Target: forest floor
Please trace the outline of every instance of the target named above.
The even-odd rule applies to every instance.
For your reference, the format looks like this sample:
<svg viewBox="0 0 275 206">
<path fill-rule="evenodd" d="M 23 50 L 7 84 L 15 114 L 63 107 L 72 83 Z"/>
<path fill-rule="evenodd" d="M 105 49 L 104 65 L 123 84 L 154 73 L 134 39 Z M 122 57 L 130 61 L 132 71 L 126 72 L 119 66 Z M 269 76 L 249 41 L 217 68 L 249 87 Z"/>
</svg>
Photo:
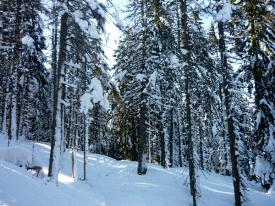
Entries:
<svg viewBox="0 0 275 206">
<path fill-rule="evenodd" d="M 77 153 L 78 180 L 76 182 L 71 176 L 71 155 L 70 151 L 65 152 L 62 168 L 59 177 L 59 185 L 48 181 L 46 177 L 50 150 L 49 144 L 45 143 L 36 143 L 33 154 L 41 162 L 45 176 L 44 178 L 38 178 L 32 172 L 4 160 L 0 160 L 0 205 L 3 206 L 106 206 L 189 206 L 191 203 L 187 182 L 188 178 L 188 170 L 185 168 L 180 168 L 164 169 L 158 165 L 154 164 L 149 164 L 147 174 L 143 176 L 136 175 L 137 162 L 127 161 L 117 161 L 111 158 L 105 156 L 94 154 L 89 154 L 88 177 L 88 181 L 81 181 L 83 168 L 83 155 L 81 152 Z M 199 173 L 199 186 L 201 196 L 199 200 L 199 205 L 206 206 L 232 206 L 234 201 L 231 177 L 227 177 L 212 173 Z M 249 201 L 247 205 L 254 206 L 275 206 L 275 195 L 265 193 L 258 184 L 248 183 L 248 189 L 247 194 Z M 22 141 L 13 144 L 26 150 L 32 151 L 32 143 L 27 141 Z M 0 151 L 7 147 L 7 142 L 6 137 L 0 135 Z"/>
</svg>

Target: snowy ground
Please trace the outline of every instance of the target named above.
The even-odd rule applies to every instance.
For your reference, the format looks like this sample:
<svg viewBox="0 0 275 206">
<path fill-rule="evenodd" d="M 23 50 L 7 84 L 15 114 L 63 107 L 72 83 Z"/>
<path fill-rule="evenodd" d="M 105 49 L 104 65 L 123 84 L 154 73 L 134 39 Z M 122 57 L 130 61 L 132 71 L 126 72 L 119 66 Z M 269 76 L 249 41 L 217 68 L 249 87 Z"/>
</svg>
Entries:
<svg viewBox="0 0 275 206">
<path fill-rule="evenodd" d="M 182 168 L 170 169 L 163 169 L 157 165 L 150 164 L 147 175 L 143 176 L 137 176 L 136 171 L 137 163 L 129 161 L 117 161 L 109 157 L 93 154 L 89 154 L 88 179 L 87 183 L 79 180 L 75 181 L 70 177 L 71 171 L 70 152 L 66 152 L 64 156 L 64 162 L 62 170 L 59 176 L 59 184 L 58 188 L 54 183 L 47 182 L 46 178 L 43 179 L 33 176 L 31 172 L 0 159 L 0 206 L 30 206 L 34 205 L 43 206 L 189 206 L 191 199 L 188 192 L 186 183 L 187 177 L 187 170 Z M 233 206 L 233 196 L 231 178 L 222 176 L 215 174 L 205 174 L 200 176 L 199 180 L 201 192 L 200 205 L 205 206 Z M 256 206 L 275 206 L 275 194 L 265 194 L 258 185 L 250 185 L 248 195 L 250 201 L 247 205 Z M 48 144 L 44 143 L 36 143 L 34 153 L 37 159 L 41 161 L 45 175 L 47 172 L 48 160 L 50 148 Z M 78 153 L 78 177 L 82 178 L 82 169 L 83 157 L 82 153 Z M 28 142 L 19 142 L 16 146 L 32 151 L 32 143 Z M 0 135 L 0 151 L 7 147 L 7 142 L 4 137 Z"/>
</svg>

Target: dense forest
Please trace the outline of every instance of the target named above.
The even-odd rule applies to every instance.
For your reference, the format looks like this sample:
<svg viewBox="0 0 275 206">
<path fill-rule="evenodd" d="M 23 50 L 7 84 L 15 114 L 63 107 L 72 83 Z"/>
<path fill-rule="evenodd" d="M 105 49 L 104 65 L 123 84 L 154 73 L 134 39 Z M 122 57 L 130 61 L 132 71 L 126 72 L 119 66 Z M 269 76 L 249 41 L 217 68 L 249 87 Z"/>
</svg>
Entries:
<svg viewBox="0 0 275 206">
<path fill-rule="evenodd" d="M 64 150 L 72 150 L 72 177 L 76 176 L 75 166 L 76 151 L 83 151 L 84 155 L 82 180 L 86 180 L 88 159 L 87 154 L 91 152 L 108 156 L 120 160 L 138 161 L 137 175 L 147 175 L 147 163 L 156 163 L 165 168 L 187 167 L 189 172 L 189 191 L 192 196 L 193 206 L 198 205 L 199 192 L 198 171 L 214 172 L 226 176 L 232 176 L 235 206 L 245 205 L 246 197 L 246 181 L 257 181 L 268 190 L 275 184 L 275 125 L 274 4 L 272 0 L 129 0 L 126 9 L 113 11 L 115 6 L 112 1 L 87 0 L 0 0 L 0 120 L 2 133 L 8 136 L 9 142 L 25 139 L 37 142 L 49 142 L 51 147 L 47 174 L 49 181 L 57 181 Z M 114 54 L 115 64 L 110 66 L 105 53 L 103 37 L 110 21 L 123 33 Z M 119 12 L 125 17 L 121 22 L 118 16 Z"/>
</svg>

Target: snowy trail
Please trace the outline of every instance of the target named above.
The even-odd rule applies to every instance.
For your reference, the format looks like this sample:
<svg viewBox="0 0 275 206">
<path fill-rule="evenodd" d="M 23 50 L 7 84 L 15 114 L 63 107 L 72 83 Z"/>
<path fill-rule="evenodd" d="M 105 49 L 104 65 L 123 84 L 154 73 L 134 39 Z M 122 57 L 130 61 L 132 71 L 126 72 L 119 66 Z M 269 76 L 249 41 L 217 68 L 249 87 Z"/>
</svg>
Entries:
<svg viewBox="0 0 275 206">
<path fill-rule="evenodd" d="M 136 171 L 137 163 L 129 161 L 117 161 L 111 158 L 105 156 L 94 154 L 89 154 L 88 174 L 88 178 L 87 182 L 77 181 L 70 177 L 71 171 L 71 153 L 67 151 L 64 155 L 64 162 L 59 179 L 59 185 L 57 188 L 54 183 L 49 183 L 44 179 L 40 179 L 35 177 L 24 169 L 7 162 L 0 160 L 0 206 L 30 206 L 34 205 L 45 206 L 119 206 L 189 206 L 191 202 L 186 181 L 188 174 L 187 169 L 180 168 L 170 169 L 164 169 L 158 165 L 153 164 L 149 164 L 147 176 L 137 176 Z M 231 178 L 211 173 L 211 174 L 200 175 L 199 183 L 201 192 L 200 205 L 205 206 L 229 206 L 233 205 L 233 194 Z M 258 185 L 250 185 L 248 193 L 250 200 L 249 205 L 254 206 L 275 206 L 275 194 L 269 195 L 264 193 Z M 34 153 L 42 161 L 44 173 L 47 173 L 48 160 L 50 148 L 48 144 L 42 143 L 36 143 Z M 83 157 L 82 153 L 77 153 L 78 178 L 82 178 L 82 170 Z M 22 142 L 18 144 L 25 149 L 32 151 L 32 144 L 28 142 Z M 0 149 L 6 147 L 6 142 L 0 139 Z"/>
</svg>

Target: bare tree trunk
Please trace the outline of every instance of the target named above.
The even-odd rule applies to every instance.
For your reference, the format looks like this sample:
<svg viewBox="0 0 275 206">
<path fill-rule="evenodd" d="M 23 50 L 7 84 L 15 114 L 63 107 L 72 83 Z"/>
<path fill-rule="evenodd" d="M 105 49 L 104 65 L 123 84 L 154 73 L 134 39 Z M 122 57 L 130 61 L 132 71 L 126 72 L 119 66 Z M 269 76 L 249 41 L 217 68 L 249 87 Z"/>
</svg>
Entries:
<svg viewBox="0 0 275 206">
<path fill-rule="evenodd" d="M 62 74 L 64 74 L 64 63 L 66 59 L 66 41 L 68 29 L 67 21 L 68 19 L 68 14 L 66 11 L 61 18 L 60 40 L 59 51 L 59 56 L 58 60 L 57 71 L 54 77 L 54 81 L 55 85 L 54 89 L 54 93 L 53 116 L 53 122 L 52 129 L 53 133 L 51 143 L 50 159 L 49 164 L 49 169 L 48 176 L 54 178 L 58 183 L 58 176 L 60 164 L 60 158 L 63 141 L 62 126 L 62 110 L 61 106 L 62 102 L 62 88 L 63 90 L 62 81 Z"/>
<path fill-rule="evenodd" d="M 77 177 L 77 163 L 76 154 L 78 143 L 78 114 L 76 110 L 76 109 L 73 111 L 74 115 L 75 128 L 74 131 L 74 137 L 72 141 L 72 176 L 75 180 Z"/>
<path fill-rule="evenodd" d="M 203 135 L 202 124 L 200 118 L 199 119 L 199 151 L 200 163 L 200 167 L 203 171 L 204 169 L 204 162 L 203 147 Z"/>
<path fill-rule="evenodd" d="M 84 162 L 83 167 L 84 165 L 83 172 L 84 172 L 83 175 L 83 180 L 87 180 L 87 168 L 88 160 L 87 156 L 89 143 L 89 122 L 87 118 L 88 118 L 86 114 L 84 117 L 84 128 L 85 126 L 84 131 Z"/>
<path fill-rule="evenodd" d="M 148 146 L 147 144 L 148 149 L 147 147 L 148 153 L 148 162 L 151 163 L 152 163 L 152 150 L 151 152 L 152 144 L 151 140 L 152 138 L 152 134 L 151 129 L 148 133 Z M 148 124 L 150 125 L 154 124 L 153 123 L 150 118 L 150 115 L 148 119 Z"/>
<path fill-rule="evenodd" d="M 142 90 L 141 100 L 141 104 L 139 121 L 138 134 L 139 132 L 138 151 L 138 164 L 137 173 L 140 175 L 145 175 L 147 171 L 146 163 L 147 161 L 147 144 L 148 138 L 146 122 L 147 105 L 146 100 L 146 96 Z M 142 65 L 143 71 L 146 71 L 146 62 L 145 64 L 146 58 L 146 51 L 145 44 L 146 40 L 145 38 L 146 22 L 144 10 L 145 7 L 144 3 L 146 2 L 143 0 L 141 2 L 141 14 L 143 31 L 142 46 Z M 143 91 L 145 88 L 146 84 L 143 83 Z"/>
<path fill-rule="evenodd" d="M 7 94 L 4 96 L 3 104 L 2 117 L 2 126 L 1 128 L 3 133 L 6 134 L 7 134 L 7 119 L 8 105 L 9 93 L 5 93 Z"/>
<path fill-rule="evenodd" d="M 177 118 L 178 126 L 177 124 L 178 128 L 178 151 L 179 149 L 178 154 L 178 158 L 180 168 L 181 167 L 183 166 L 182 155 L 182 145 L 181 130 L 182 132 L 180 124 L 181 123 L 180 121 L 180 117 L 179 119 L 180 115 L 180 113 L 178 110 L 177 114 Z"/>
<path fill-rule="evenodd" d="M 190 67 L 189 65 L 185 67 L 185 80 L 186 108 L 187 138 L 187 144 L 188 150 L 187 154 L 189 169 L 189 170 L 190 192 L 193 198 L 193 206 L 197 206 L 197 193 L 196 178 L 195 169 L 194 152 L 193 148 L 192 129 L 191 105 L 191 93 L 190 88 L 191 82 L 190 75 L 191 77 Z M 188 25 L 187 3 L 187 0 L 180 0 L 181 19 L 182 33 L 182 44 L 185 50 L 187 50 L 186 59 L 188 61 L 191 59 L 190 54 L 189 40 Z"/>
<path fill-rule="evenodd" d="M 241 206 L 242 204 L 241 199 L 241 195 L 240 186 L 241 182 L 239 173 L 238 168 L 237 158 L 235 144 L 236 137 L 234 124 L 232 112 L 230 110 L 230 96 L 231 96 L 229 91 L 231 87 L 230 82 L 229 84 L 230 77 L 228 69 L 228 65 L 227 58 L 225 51 L 225 47 L 224 26 L 222 21 L 218 22 L 219 42 L 219 46 L 221 62 L 223 81 L 222 88 L 224 96 L 225 116 L 226 126 L 227 124 L 226 132 L 228 136 L 229 139 L 230 151 L 232 170 L 232 175 L 234 191 L 235 201 L 235 206 Z"/>
<path fill-rule="evenodd" d="M 73 106 L 70 106 L 69 112 L 68 116 L 69 114 L 68 120 L 69 118 L 68 123 L 68 128 L 65 129 L 67 129 L 66 138 L 66 143 L 65 147 L 67 148 L 71 148 L 73 144 L 72 131 L 73 130 L 72 127 L 74 116 Z"/>
<path fill-rule="evenodd" d="M 144 101 L 140 110 L 139 130 L 139 134 L 138 153 L 138 164 L 137 173 L 140 175 L 145 175 L 147 171 L 146 163 L 147 155 L 146 149 L 147 139 L 147 132 L 145 115 L 146 113 L 146 104 Z"/>
<path fill-rule="evenodd" d="M 178 145 L 179 155 L 178 153 L 179 166 L 181 167 L 183 166 L 182 155 L 182 145 L 181 132 L 180 117 L 179 119 L 180 113 L 178 108 L 177 112 L 178 132 Z M 181 46 L 181 22 L 179 6 L 179 2 L 177 2 L 176 5 L 176 11 L 177 27 L 177 43 L 178 49 L 180 52 Z"/>
<path fill-rule="evenodd" d="M 20 58 L 21 38 L 20 34 L 21 26 L 21 19 L 22 21 L 21 10 L 22 2 L 21 0 L 17 0 L 16 3 L 16 8 L 15 27 L 15 31 L 14 44 L 15 42 L 14 49 L 14 54 L 12 70 L 12 84 L 11 101 L 10 125 L 9 123 L 10 130 L 10 135 L 9 139 L 17 139 L 17 95 L 18 73 L 18 69 L 20 62 Z"/>
<path fill-rule="evenodd" d="M 174 137 L 174 118 L 173 120 L 174 116 L 174 111 L 175 110 L 171 109 L 170 125 L 170 132 L 169 137 L 170 135 L 169 142 L 169 148 L 170 152 L 169 150 L 170 158 L 170 167 L 173 167 L 174 166 L 173 157 L 173 153 L 174 153 L 173 149 L 174 143 L 173 145 Z"/>
<path fill-rule="evenodd" d="M 160 162 L 162 167 L 166 168 L 166 157 L 165 142 L 165 138 L 164 129 L 163 122 L 162 122 L 160 124 Z M 161 120 L 162 121 L 162 118 Z"/>
<path fill-rule="evenodd" d="M 17 112 L 18 113 L 17 118 L 17 140 L 18 138 L 18 137 L 22 135 L 22 128 L 23 116 L 22 112 L 23 113 L 25 105 L 24 106 L 26 97 L 24 94 L 23 89 L 21 89 L 19 87 L 18 95 Z M 23 83 L 22 88 L 24 88 L 25 81 L 23 81 Z"/>
<path fill-rule="evenodd" d="M 52 35 L 53 36 L 52 45 L 52 69 L 53 69 L 52 74 L 52 85 L 53 89 L 52 96 L 53 101 L 52 104 L 52 121 L 51 126 L 52 130 L 51 135 L 51 148 L 50 152 L 49 165 L 48 176 L 50 177 L 52 176 L 53 162 L 53 157 L 54 159 L 53 153 L 55 145 L 54 131 L 56 123 L 55 124 L 56 108 L 55 109 L 56 104 L 57 82 L 56 84 L 57 80 L 57 28 L 58 20 L 56 8 L 56 2 L 55 0 L 53 1 L 54 7 L 53 5 L 54 21 L 54 27 Z"/>
<path fill-rule="evenodd" d="M 193 198 L 193 206 L 196 206 L 197 204 L 197 196 L 196 183 L 195 166 L 193 146 L 192 135 L 192 127 L 191 110 L 191 106 L 189 86 L 189 79 L 187 76 L 185 81 L 186 101 L 186 108 L 187 128 L 187 138 L 188 144 L 187 142 L 188 150 L 187 154 L 189 169 L 189 173 L 190 187 L 190 191 Z"/>
</svg>

